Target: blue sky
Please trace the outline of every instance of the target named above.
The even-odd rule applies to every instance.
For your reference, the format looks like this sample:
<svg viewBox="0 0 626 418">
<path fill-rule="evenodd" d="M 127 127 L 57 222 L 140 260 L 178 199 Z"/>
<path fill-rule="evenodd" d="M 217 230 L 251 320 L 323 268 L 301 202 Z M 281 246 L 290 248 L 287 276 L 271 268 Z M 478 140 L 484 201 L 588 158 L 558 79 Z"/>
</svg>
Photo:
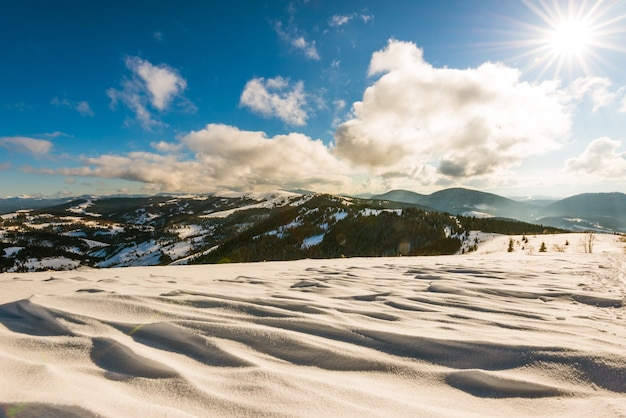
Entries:
<svg viewBox="0 0 626 418">
<path fill-rule="evenodd" d="M 94 2 L 26 0 L 0 5 L 0 196 L 64 196 L 90 194 L 181 192 L 205 193 L 220 190 L 304 189 L 336 193 L 384 192 L 396 187 L 426 193 L 457 185 L 512 196 L 566 196 L 584 192 L 626 191 L 626 4 L 622 1 L 585 2 L 562 0 L 526 1 L 467 0 L 425 1 L 175 1 Z"/>
</svg>

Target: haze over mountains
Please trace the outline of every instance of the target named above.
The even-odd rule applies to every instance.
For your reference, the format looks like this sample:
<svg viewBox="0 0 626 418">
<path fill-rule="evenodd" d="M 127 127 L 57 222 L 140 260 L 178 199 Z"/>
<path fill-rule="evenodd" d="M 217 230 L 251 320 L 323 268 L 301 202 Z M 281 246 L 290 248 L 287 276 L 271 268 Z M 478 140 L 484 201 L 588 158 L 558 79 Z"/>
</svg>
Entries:
<svg viewBox="0 0 626 418">
<path fill-rule="evenodd" d="M 373 199 L 385 200 L 415 204 L 454 214 L 482 217 L 499 217 L 516 219 L 528 222 L 572 230 L 594 230 L 600 232 L 626 232 L 626 193 L 586 193 L 555 201 L 539 200 L 518 201 L 489 193 L 460 188 L 450 188 L 427 195 L 417 193 L 404 190 L 395 190 L 379 195 L 374 195 Z"/>
</svg>

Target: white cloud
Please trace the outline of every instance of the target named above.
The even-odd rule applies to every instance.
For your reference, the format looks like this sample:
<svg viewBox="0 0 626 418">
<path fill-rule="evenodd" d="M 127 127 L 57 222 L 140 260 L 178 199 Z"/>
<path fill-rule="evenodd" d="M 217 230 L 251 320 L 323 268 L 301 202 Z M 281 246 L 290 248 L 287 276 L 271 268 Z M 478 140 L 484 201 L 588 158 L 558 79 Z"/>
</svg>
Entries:
<svg viewBox="0 0 626 418">
<path fill-rule="evenodd" d="M 219 183 L 231 188 L 238 187 L 254 188 L 255 186 L 293 188 L 327 188 L 332 185 L 335 190 L 346 183 L 347 166 L 333 156 L 320 140 L 314 140 L 302 134 L 294 133 L 279 135 L 269 138 L 263 132 L 243 131 L 231 126 L 215 124 L 210 124 L 203 130 L 191 133 L 183 138 L 182 142 L 196 154 L 196 159 L 207 171 L 208 177 Z"/>
<path fill-rule="evenodd" d="M 476 68 L 464 69 L 436 68 L 424 61 L 422 51 L 412 43 L 390 40 L 385 48 L 373 54 L 369 69 L 369 76 L 382 75 L 364 93 L 362 101 L 353 104 L 353 118 L 340 125 L 335 134 L 335 154 L 386 178 L 410 178 L 422 184 L 492 177 L 507 170 L 529 156 L 558 148 L 568 133 L 571 123 L 567 108 L 561 101 L 561 95 L 555 83 L 532 84 L 520 81 L 520 72 L 500 64 L 486 63 Z"/>
<path fill-rule="evenodd" d="M 86 101 L 81 101 L 76 103 L 76 109 L 81 115 L 86 116 L 84 115 L 93 116 L 94 114 L 90 107 L 88 102 Z"/>
<path fill-rule="evenodd" d="M 4 171 L 10 169 L 11 167 L 11 163 L 9 162 L 3 162 L 5 163 L 0 163 L 0 171 Z"/>
<path fill-rule="evenodd" d="M 292 45 L 297 48 L 303 51 L 306 57 L 313 60 L 319 60 L 320 56 L 317 50 L 315 41 L 307 42 L 304 37 L 300 36 L 291 40 Z"/>
<path fill-rule="evenodd" d="M 352 15 L 333 15 L 329 20 L 329 25 L 332 27 L 339 27 L 350 22 L 356 15 L 354 14 L 350 14 Z"/>
<path fill-rule="evenodd" d="M 63 168 L 50 171 L 53 173 L 68 176 L 95 177 L 114 179 L 122 179 L 166 186 L 170 190 L 184 190 L 188 179 L 198 181 L 193 174 L 196 168 L 193 162 L 178 161 L 174 156 L 166 156 L 145 152 L 133 152 L 126 155 L 104 155 L 83 160 L 84 166 L 75 168 Z"/>
<path fill-rule="evenodd" d="M 69 100 L 65 98 L 60 100 L 58 97 L 54 97 L 50 103 L 56 106 L 63 106 L 75 110 L 81 114 L 81 116 L 94 116 L 94 113 L 90 107 L 88 101 L 82 101 L 74 102 Z"/>
<path fill-rule="evenodd" d="M 307 113 L 304 109 L 307 104 L 307 96 L 304 90 L 304 85 L 302 81 L 290 84 L 289 80 L 281 77 L 277 77 L 271 79 L 255 78 L 247 82 L 240 98 L 240 106 L 244 106 L 266 117 L 277 117 L 287 123 L 293 125 L 300 126 L 305 125 L 308 117 Z"/>
<path fill-rule="evenodd" d="M 127 68 L 140 77 L 143 81 L 151 97 L 151 104 L 157 109 L 161 111 L 167 108 L 172 100 L 186 89 L 186 81 L 174 70 L 164 65 L 159 66 L 155 66 L 146 60 L 143 60 L 137 57 L 128 57 L 126 61 Z"/>
<path fill-rule="evenodd" d="M 61 137 L 64 137 L 71 138 L 72 136 L 63 132 L 59 131 L 53 131 L 55 132 L 45 133 L 44 133 L 37 135 L 48 139 L 53 139 Z"/>
<path fill-rule="evenodd" d="M 191 111 L 196 109 L 183 95 L 187 85 L 186 80 L 179 75 L 177 71 L 164 64 L 156 66 L 138 57 L 127 57 L 125 62 L 127 69 L 131 71 L 131 78 L 123 80 L 121 90 L 111 88 L 106 91 L 111 101 L 112 108 L 116 106 L 119 100 L 135 114 L 136 119 L 146 130 L 164 123 L 154 117 L 154 111 L 161 112 L 169 110 L 175 102 Z"/>
<path fill-rule="evenodd" d="M 621 141 L 613 140 L 607 137 L 602 137 L 593 140 L 587 147 L 579 157 L 569 159 L 565 161 L 565 167 L 568 172 L 597 178 L 597 177 L 609 179 L 626 178 L 626 152 L 619 152 L 618 150 L 621 145 Z"/>
<path fill-rule="evenodd" d="M 336 112 L 339 112 L 344 110 L 346 106 L 346 104 L 345 100 L 341 99 L 337 99 L 333 101 L 333 105 L 334 107 Z"/>
<path fill-rule="evenodd" d="M 177 144 L 164 141 L 159 141 L 161 142 L 152 142 L 150 145 L 156 150 L 163 153 L 173 153 L 178 152 L 182 149 L 182 144 Z"/>
<path fill-rule="evenodd" d="M 369 14 L 365 14 L 365 13 L 360 15 L 361 20 L 365 23 L 367 23 L 373 20 L 374 18 L 374 16 Z"/>
<path fill-rule="evenodd" d="M 574 100 L 580 100 L 586 95 L 590 95 L 593 105 L 593 112 L 614 102 L 624 92 L 623 88 L 616 91 L 610 91 L 611 83 L 610 79 L 603 77 L 585 77 L 583 78 L 579 78 L 573 81 L 567 90 L 568 92 Z"/>
<path fill-rule="evenodd" d="M 354 13 L 346 15 L 333 15 L 328 21 L 329 26 L 337 28 L 342 26 L 348 23 L 353 19 L 358 18 L 364 22 L 364 23 L 368 23 L 369 21 L 373 20 L 374 16 L 364 12 L 360 14 Z"/>
<path fill-rule="evenodd" d="M 0 146 L 9 150 L 9 151 L 21 153 L 29 153 L 36 157 L 44 157 L 48 155 L 52 149 L 53 145 L 50 141 L 18 136 L 11 137 L 0 137 Z"/>
<path fill-rule="evenodd" d="M 286 32 L 283 28 L 280 22 L 273 26 L 276 32 L 282 40 L 289 43 L 290 45 L 303 52 L 306 57 L 313 60 L 320 60 L 320 56 L 317 50 L 315 41 L 307 41 L 303 35 L 299 34 L 297 29 L 289 28 Z"/>
<path fill-rule="evenodd" d="M 349 184 L 349 169 L 346 164 L 334 157 L 322 142 L 297 133 L 267 137 L 263 132 L 243 131 L 233 126 L 210 124 L 204 129 L 192 132 L 181 138 L 180 143 L 193 154 L 193 159 L 185 159 L 177 153 L 163 155 L 145 152 L 135 152 L 124 155 L 106 155 L 84 159 L 82 167 L 47 170 L 47 173 L 69 176 L 96 177 L 144 182 L 153 190 L 208 192 L 222 189 L 245 190 L 266 190 L 280 188 L 299 188 L 332 191 L 344 188 Z M 170 146 L 160 143 L 152 146 L 166 152 Z"/>
<path fill-rule="evenodd" d="M 346 105 L 346 104 L 345 100 L 341 99 L 337 99 L 332 102 L 333 108 L 333 118 L 331 124 L 333 128 L 337 128 L 340 124 L 341 122 L 340 113 L 344 112 Z"/>
</svg>

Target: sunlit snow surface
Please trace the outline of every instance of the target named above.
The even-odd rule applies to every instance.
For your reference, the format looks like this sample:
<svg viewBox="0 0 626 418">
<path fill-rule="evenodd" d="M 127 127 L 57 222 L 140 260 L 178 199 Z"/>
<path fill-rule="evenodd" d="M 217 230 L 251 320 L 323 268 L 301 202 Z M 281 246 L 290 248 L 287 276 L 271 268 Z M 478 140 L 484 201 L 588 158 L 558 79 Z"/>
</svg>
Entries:
<svg viewBox="0 0 626 418">
<path fill-rule="evenodd" d="M 479 245 L 479 252 L 456 256 L 313 260 L 248 264 L 129 268 L 0 275 L 0 415 L 54 416 L 157 417 L 222 416 L 476 416 L 553 416 L 614 417 L 626 415 L 626 370 L 625 245 L 612 235 L 597 235 L 592 254 L 584 253 L 583 235 L 529 237 L 536 251 L 507 251 L 509 237 L 499 236 Z M 545 240 L 549 252 L 539 253 L 536 249 Z"/>
</svg>

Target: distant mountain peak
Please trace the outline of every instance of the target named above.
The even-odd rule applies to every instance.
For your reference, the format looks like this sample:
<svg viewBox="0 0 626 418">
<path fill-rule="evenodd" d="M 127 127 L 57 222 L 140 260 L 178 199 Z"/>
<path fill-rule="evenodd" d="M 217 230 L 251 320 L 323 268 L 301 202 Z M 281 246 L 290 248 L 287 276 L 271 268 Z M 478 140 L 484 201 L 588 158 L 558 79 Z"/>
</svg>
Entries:
<svg viewBox="0 0 626 418">
<path fill-rule="evenodd" d="M 601 231 L 621 231 L 626 232 L 626 194 L 618 192 L 602 193 L 585 193 L 569 197 L 555 202 L 549 201 L 525 201 L 515 200 L 490 193 L 459 187 L 454 187 L 435 192 L 429 195 L 425 195 L 405 190 L 393 190 L 380 195 L 372 196 L 377 199 L 411 203 L 429 207 L 453 214 L 485 217 L 490 216 L 509 218 L 576 230 L 587 229 L 593 229 Z M 576 224 L 570 219 L 577 219 Z"/>
</svg>

